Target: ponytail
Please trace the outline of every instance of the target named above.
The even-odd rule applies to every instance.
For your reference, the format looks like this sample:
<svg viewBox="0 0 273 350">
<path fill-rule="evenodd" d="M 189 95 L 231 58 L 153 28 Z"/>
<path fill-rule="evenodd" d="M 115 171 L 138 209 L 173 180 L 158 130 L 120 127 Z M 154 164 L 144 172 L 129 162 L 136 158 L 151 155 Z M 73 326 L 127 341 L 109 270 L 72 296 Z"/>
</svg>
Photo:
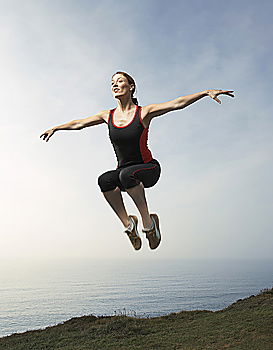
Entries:
<svg viewBox="0 0 273 350">
<path fill-rule="evenodd" d="M 134 104 L 138 106 L 138 101 L 136 97 L 132 97 L 132 101 Z"/>
</svg>

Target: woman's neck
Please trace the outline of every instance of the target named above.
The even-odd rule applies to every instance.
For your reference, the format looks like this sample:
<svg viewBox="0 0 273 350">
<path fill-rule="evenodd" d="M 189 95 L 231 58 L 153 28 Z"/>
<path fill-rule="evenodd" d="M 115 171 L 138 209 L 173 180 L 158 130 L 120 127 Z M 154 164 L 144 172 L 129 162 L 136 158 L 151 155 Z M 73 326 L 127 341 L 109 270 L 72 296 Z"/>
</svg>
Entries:
<svg viewBox="0 0 273 350">
<path fill-rule="evenodd" d="M 118 109 L 123 112 L 124 112 L 131 110 L 134 106 L 135 108 L 135 104 L 132 101 L 131 97 L 128 97 L 130 98 L 124 96 L 123 98 L 119 98 L 118 101 Z"/>
</svg>

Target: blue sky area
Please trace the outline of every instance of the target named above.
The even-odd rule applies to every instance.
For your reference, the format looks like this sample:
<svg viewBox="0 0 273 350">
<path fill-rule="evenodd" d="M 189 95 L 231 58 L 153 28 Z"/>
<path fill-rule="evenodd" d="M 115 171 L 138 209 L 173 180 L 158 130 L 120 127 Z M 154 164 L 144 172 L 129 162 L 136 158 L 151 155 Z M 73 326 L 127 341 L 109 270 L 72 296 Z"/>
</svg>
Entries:
<svg viewBox="0 0 273 350">
<path fill-rule="evenodd" d="M 273 127 L 272 112 L 272 67 L 273 5 L 271 1 L 136 1 L 55 1 L 0 1 L 0 100 L 1 108 L 0 127 L 2 169 L 0 176 L 1 203 L 0 240 L 0 257 L 5 258 L 47 259 L 52 258 L 168 258 L 230 258 L 259 259 L 272 257 L 273 246 L 272 229 Z M 168 114 L 154 120 L 150 128 L 149 147 L 162 166 L 162 177 L 155 187 L 146 191 L 151 212 L 156 212 L 160 215 L 163 239 L 161 247 L 152 253 L 145 244 L 141 252 L 134 252 L 122 231 L 122 227 L 102 196 L 97 185 L 97 177 L 106 170 L 115 168 L 116 160 L 104 125 L 73 132 L 59 132 L 46 144 L 38 136 L 48 128 L 75 119 L 92 115 L 101 110 L 116 107 L 110 89 L 111 75 L 118 70 L 125 70 L 135 78 L 137 85 L 137 96 L 141 105 L 160 102 L 207 89 L 230 89 L 235 91 L 235 99 L 223 96 L 221 106 L 208 97 L 183 110 Z M 136 214 L 136 210 L 126 195 L 125 200 L 129 213 Z"/>
</svg>

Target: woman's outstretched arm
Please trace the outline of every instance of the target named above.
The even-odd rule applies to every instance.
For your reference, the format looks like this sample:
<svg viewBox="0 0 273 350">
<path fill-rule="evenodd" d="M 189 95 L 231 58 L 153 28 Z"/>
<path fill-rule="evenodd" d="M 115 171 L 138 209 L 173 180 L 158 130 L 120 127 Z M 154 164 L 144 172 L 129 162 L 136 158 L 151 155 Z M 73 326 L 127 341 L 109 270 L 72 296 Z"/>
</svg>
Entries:
<svg viewBox="0 0 273 350">
<path fill-rule="evenodd" d="M 79 130 L 88 127 L 104 123 L 105 121 L 107 124 L 107 119 L 109 114 L 109 110 L 104 110 L 92 116 L 82 119 L 74 120 L 64 124 L 57 126 L 54 127 L 44 132 L 40 137 L 41 138 L 47 142 L 54 133 L 59 130 Z"/>
<path fill-rule="evenodd" d="M 142 117 L 148 125 L 152 118 L 162 115 L 169 112 L 177 110 L 182 109 L 204 97 L 208 96 L 215 100 L 216 102 L 221 103 L 218 97 L 220 95 L 228 95 L 234 98 L 233 91 L 229 90 L 207 90 L 189 95 L 176 98 L 176 99 L 166 102 L 157 104 L 153 104 L 149 105 L 143 107 Z"/>
</svg>

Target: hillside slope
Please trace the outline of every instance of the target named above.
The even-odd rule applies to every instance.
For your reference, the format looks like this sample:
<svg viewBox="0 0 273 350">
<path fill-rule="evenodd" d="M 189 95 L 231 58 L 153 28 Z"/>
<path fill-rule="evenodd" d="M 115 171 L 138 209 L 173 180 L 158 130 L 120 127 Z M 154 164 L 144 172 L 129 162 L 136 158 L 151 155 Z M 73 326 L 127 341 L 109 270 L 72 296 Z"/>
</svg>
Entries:
<svg viewBox="0 0 273 350">
<path fill-rule="evenodd" d="M 100 317 L 86 316 L 75 318 L 58 325 L 41 330 L 30 331 L 5 337 L 0 339 L 0 350 L 111 350 L 115 349 L 124 350 L 151 350 L 155 349 L 182 350 L 219 350 L 223 349 L 238 350 L 273 350 L 273 289 L 264 291 L 257 295 L 241 300 L 220 311 L 184 311 L 165 316 L 148 319 L 140 319 L 123 316 Z"/>
</svg>

